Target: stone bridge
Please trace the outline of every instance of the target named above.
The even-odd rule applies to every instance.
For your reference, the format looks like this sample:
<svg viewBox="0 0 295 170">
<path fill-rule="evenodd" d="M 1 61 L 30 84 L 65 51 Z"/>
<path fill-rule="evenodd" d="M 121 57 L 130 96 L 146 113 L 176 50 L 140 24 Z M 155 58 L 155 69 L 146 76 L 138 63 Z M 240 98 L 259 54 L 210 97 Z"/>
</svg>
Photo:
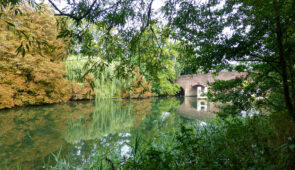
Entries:
<svg viewBox="0 0 295 170">
<path fill-rule="evenodd" d="M 181 76 L 177 79 L 176 83 L 180 85 L 182 89 L 181 89 L 184 94 L 184 96 L 196 96 L 199 98 L 206 98 L 205 94 L 207 93 L 208 89 L 209 86 L 208 86 L 207 82 L 212 82 L 217 79 L 220 80 L 229 80 L 234 79 L 238 77 L 241 77 L 246 75 L 246 73 L 244 72 L 238 73 L 240 72 L 234 72 L 222 71 L 216 76 L 214 76 L 210 73 L 206 74 L 202 74 L 186 75 Z"/>
</svg>

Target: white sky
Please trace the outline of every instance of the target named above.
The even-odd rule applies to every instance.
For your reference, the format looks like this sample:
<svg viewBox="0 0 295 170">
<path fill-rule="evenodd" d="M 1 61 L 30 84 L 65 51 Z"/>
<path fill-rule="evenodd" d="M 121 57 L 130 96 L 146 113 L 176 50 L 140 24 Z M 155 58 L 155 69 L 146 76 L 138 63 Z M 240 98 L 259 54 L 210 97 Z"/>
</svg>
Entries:
<svg viewBox="0 0 295 170">
<path fill-rule="evenodd" d="M 59 9 L 62 9 L 67 6 L 67 4 L 66 0 L 53 0 L 53 1 Z M 163 0 L 154 0 L 152 7 L 153 10 L 158 10 L 162 5 L 163 7 Z M 37 3 L 44 2 L 47 4 L 49 4 L 48 0 L 36 0 Z"/>
<path fill-rule="evenodd" d="M 159 14 L 155 13 L 164 5 L 164 1 L 162 0 L 154 0 L 152 7 L 152 18 L 157 19 L 161 18 L 160 13 Z M 53 0 L 57 7 L 61 10 L 67 6 L 67 4 L 66 0 Z M 222 30 L 222 34 L 228 37 L 231 37 L 233 33 L 233 29 L 229 27 L 225 27 L 223 31 Z M 225 1 L 221 1 L 221 3 L 220 4 L 215 6 L 212 10 L 220 8 L 225 4 Z M 196 0 L 195 2 L 197 1 L 197 3 L 206 3 L 207 1 L 208 0 Z M 46 2 L 44 3 L 49 4 L 48 0 L 35 0 L 38 2 Z M 232 64 L 238 64 L 238 62 L 234 62 L 236 61 L 232 62 L 230 63 Z M 250 30 L 250 28 L 248 28 L 246 29 Z M 165 24 L 165 21 L 161 21 L 164 22 Z"/>
<path fill-rule="evenodd" d="M 162 0 L 154 0 L 152 7 L 152 18 L 157 19 L 161 18 L 160 14 L 156 14 L 156 10 L 157 11 L 164 5 L 164 1 Z M 61 10 L 67 6 L 67 4 L 66 0 L 53 0 L 57 7 Z M 230 37 L 232 35 L 233 31 L 230 27 L 226 27 L 223 31 L 222 34 L 228 36 L 226 37 Z M 220 8 L 225 4 L 225 1 L 221 1 L 221 3 L 220 4 L 215 6 L 212 10 Z M 195 0 L 197 1 L 191 0 L 198 3 L 204 3 L 208 1 L 209 0 Z M 49 4 L 48 0 L 35 0 L 38 2 L 46 2 L 44 3 Z M 161 21 L 164 22 L 165 24 L 165 21 Z"/>
</svg>

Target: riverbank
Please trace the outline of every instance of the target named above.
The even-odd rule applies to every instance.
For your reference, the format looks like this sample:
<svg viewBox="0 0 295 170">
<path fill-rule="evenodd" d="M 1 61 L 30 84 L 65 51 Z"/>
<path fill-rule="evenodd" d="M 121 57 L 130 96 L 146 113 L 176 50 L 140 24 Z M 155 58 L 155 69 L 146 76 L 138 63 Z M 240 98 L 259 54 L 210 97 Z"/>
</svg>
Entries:
<svg viewBox="0 0 295 170">
<path fill-rule="evenodd" d="M 1 68 L 0 79 L 0 109 L 4 109 L 22 106 L 35 105 L 39 105 L 56 103 L 60 103 L 72 100 L 77 100 L 94 99 L 95 91 L 91 87 L 91 77 L 86 79 L 81 83 L 74 81 L 67 80 L 65 77 L 64 67 L 62 62 L 53 62 L 48 59 L 40 58 L 36 57 L 32 58 L 28 57 L 23 59 L 17 58 L 10 58 L 6 60 L 1 59 L 0 64 L 6 62 L 5 67 Z M 21 63 L 17 66 L 15 62 Z"/>
<path fill-rule="evenodd" d="M 80 61 L 76 63 L 51 60 L 50 58 L 44 58 L 40 56 L 28 57 L 24 58 L 20 56 L 8 57 L 3 56 L 0 60 L 1 71 L 0 74 L 0 110 L 5 109 L 22 106 L 38 105 L 58 103 L 79 100 L 88 100 L 97 98 L 146 98 L 154 96 L 156 95 L 151 92 L 151 86 L 140 73 L 138 69 L 135 69 L 135 77 L 127 82 L 123 79 L 117 79 L 113 80 L 112 77 L 100 76 L 99 78 L 95 78 L 91 73 L 82 78 L 77 75 L 84 75 L 83 69 L 83 65 L 79 65 Z M 106 71 L 101 74 L 108 74 L 108 72 Z M 79 74 L 77 72 L 79 70 Z"/>
</svg>

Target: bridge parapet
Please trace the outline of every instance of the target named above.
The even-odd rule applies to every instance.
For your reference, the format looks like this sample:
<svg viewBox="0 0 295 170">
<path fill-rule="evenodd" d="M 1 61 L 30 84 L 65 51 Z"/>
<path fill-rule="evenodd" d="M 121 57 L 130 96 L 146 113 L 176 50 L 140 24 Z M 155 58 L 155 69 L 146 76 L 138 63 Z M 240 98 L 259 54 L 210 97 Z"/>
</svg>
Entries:
<svg viewBox="0 0 295 170">
<path fill-rule="evenodd" d="M 178 84 L 183 88 L 185 96 L 196 96 L 200 98 L 204 98 L 205 97 L 200 94 L 202 93 L 206 93 L 209 87 L 210 86 L 206 83 L 209 82 L 213 82 L 217 79 L 218 80 L 227 80 L 236 79 L 236 78 L 245 76 L 247 74 L 244 72 L 234 72 L 222 71 L 216 76 L 214 76 L 210 73 L 206 74 L 200 74 L 186 75 L 180 76 L 176 82 Z"/>
</svg>

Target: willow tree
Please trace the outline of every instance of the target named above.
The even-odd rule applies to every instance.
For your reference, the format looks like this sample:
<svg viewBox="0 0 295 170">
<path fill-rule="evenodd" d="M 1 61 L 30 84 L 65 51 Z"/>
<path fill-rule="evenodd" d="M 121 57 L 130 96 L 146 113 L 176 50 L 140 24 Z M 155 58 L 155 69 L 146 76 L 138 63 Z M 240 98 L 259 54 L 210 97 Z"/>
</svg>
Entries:
<svg viewBox="0 0 295 170">
<path fill-rule="evenodd" d="M 155 21 L 153 21 L 150 25 L 144 32 L 140 33 L 140 37 L 136 44 L 129 44 L 129 48 L 132 52 L 132 56 L 131 64 L 138 66 L 143 74 L 147 79 L 147 80 L 152 82 L 152 89 L 156 94 L 161 95 L 175 95 L 179 90 L 179 86 L 175 82 L 181 71 L 181 67 L 177 61 L 180 57 L 178 52 L 179 44 L 170 39 L 169 40 L 169 35 L 170 29 Z"/>
</svg>

